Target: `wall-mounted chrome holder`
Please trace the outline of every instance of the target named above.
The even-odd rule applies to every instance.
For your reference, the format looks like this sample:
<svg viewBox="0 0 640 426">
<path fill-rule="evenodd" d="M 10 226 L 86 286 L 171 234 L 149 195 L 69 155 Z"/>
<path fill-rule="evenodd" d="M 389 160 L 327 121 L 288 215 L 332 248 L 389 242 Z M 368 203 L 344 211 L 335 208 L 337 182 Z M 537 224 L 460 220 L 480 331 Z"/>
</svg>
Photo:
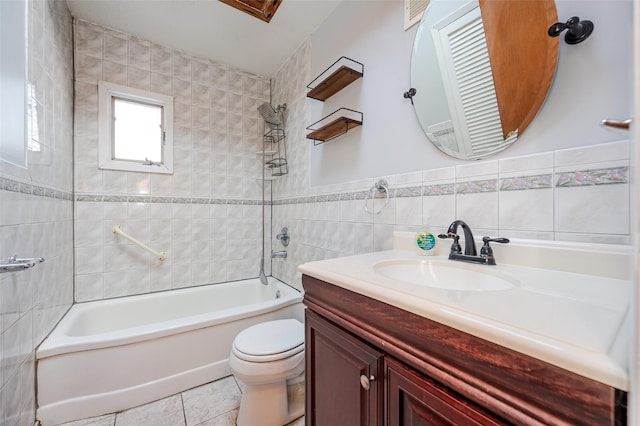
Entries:
<svg viewBox="0 0 640 426">
<path fill-rule="evenodd" d="M 389 193 L 388 184 L 386 180 L 380 178 L 370 189 L 365 197 L 364 202 L 364 208 L 367 213 L 373 215 L 377 215 L 382 212 L 389 202 Z M 373 203 L 375 199 L 375 192 L 384 193 L 386 196 L 385 201 L 382 207 L 378 210 L 373 209 Z M 372 200 L 372 209 L 370 210 L 367 205 L 367 202 L 369 198 Z"/>
<path fill-rule="evenodd" d="M 6 263 L 0 263 L 0 273 L 7 273 L 23 271 L 31 268 L 35 266 L 40 263 L 44 262 L 45 259 L 41 257 L 37 257 L 19 258 L 15 255 L 8 258 Z"/>
<path fill-rule="evenodd" d="M 571 17 L 566 23 L 558 22 L 550 26 L 548 30 L 548 35 L 552 37 L 557 37 L 565 30 L 567 30 L 565 37 L 565 42 L 568 44 L 577 44 L 587 39 L 591 34 L 593 32 L 594 26 L 593 22 L 586 20 L 581 21 L 579 17 Z"/>
</svg>

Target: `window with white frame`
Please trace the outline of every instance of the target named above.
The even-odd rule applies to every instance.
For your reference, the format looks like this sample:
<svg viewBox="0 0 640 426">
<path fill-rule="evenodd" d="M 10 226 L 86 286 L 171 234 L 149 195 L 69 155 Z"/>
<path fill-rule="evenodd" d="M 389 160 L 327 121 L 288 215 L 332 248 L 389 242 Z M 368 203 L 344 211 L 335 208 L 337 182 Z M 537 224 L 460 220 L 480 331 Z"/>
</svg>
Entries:
<svg viewBox="0 0 640 426">
<path fill-rule="evenodd" d="M 128 171 L 173 174 L 173 97 L 101 81 L 99 87 L 99 168 Z"/>
</svg>

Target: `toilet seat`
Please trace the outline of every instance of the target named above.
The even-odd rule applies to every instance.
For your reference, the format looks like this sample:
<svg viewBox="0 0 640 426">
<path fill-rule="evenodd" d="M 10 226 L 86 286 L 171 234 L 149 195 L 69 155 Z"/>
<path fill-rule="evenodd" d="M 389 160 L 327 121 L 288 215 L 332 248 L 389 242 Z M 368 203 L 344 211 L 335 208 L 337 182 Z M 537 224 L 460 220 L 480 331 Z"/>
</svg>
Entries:
<svg viewBox="0 0 640 426">
<path fill-rule="evenodd" d="M 251 362 L 269 362 L 283 359 L 296 355 L 304 350 L 304 325 L 300 322 L 294 319 L 287 319 L 283 320 L 270 321 L 252 326 L 239 333 L 235 339 L 232 348 L 232 353 L 240 359 Z"/>
</svg>

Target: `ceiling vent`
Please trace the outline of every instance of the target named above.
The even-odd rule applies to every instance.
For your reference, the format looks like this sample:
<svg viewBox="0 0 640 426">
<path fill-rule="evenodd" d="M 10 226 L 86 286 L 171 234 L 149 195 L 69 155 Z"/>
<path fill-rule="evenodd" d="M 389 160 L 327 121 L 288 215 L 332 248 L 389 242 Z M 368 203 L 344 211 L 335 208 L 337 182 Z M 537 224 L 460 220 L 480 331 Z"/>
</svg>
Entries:
<svg viewBox="0 0 640 426">
<path fill-rule="evenodd" d="M 269 23 L 272 18 L 275 14 L 282 0 L 218 0 L 239 10 L 259 19 L 265 22 Z"/>
<path fill-rule="evenodd" d="M 427 7 L 429 0 L 404 0 L 404 29 L 405 31 L 421 20 L 423 14 Z"/>
</svg>

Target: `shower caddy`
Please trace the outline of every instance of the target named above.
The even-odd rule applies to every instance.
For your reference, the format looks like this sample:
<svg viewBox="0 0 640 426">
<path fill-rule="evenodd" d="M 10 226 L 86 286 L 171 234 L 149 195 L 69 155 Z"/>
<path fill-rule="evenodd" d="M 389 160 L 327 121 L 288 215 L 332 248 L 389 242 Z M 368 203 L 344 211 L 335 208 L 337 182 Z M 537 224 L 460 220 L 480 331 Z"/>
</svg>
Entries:
<svg viewBox="0 0 640 426">
<path fill-rule="evenodd" d="M 286 146 L 286 139 L 284 113 L 287 104 L 279 105 L 275 108 L 275 113 L 279 120 L 277 124 L 264 121 L 265 130 L 263 136 L 263 150 L 256 153 L 263 158 L 265 169 L 270 172 L 270 176 L 264 176 L 263 180 L 274 180 L 276 177 L 288 174 L 288 168 Z"/>
<path fill-rule="evenodd" d="M 342 56 L 306 86 L 310 89 L 306 96 L 323 102 L 336 93 L 363 76 L 364 70 L 364 65 L 358 61 Z M 363 113 L 352 109 L 343 107 L 324 117 L 320 120 L 310 125 L 306 129 L 311 131 L 305 138 L 314 140 L 314 145 L 318 145 L 338 137 L 346 133 L 351 129 L 363 125 Z"/>
</svg>

